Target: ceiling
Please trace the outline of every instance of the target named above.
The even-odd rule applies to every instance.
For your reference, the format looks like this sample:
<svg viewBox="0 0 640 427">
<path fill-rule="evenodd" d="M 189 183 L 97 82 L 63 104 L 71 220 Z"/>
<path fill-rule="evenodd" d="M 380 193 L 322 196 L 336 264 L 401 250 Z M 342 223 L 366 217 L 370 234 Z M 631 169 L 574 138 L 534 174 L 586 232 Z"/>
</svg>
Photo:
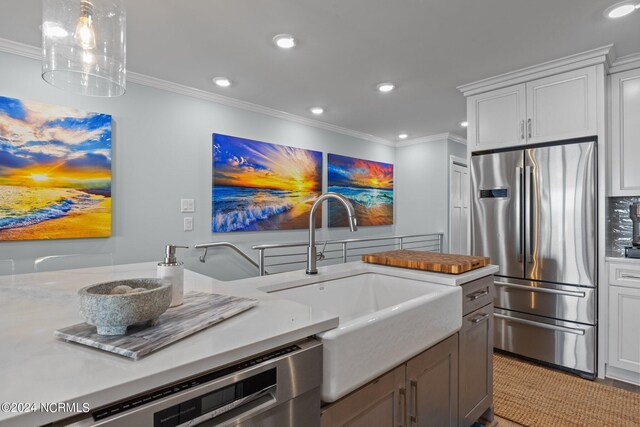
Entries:
<svg viewBox="0 0 640 427">
<path fill-rule="evenodd" d="M 640 51 L 640 12 L 615 20 L 604 19 L 602 12 L 617 0 L 259 0 L 125 0 L 127 12 L 127 52 L 128 70 L 309 118 L 392 141 L 403 131 L 410 139 L 447 132 L 466 136 L 459 122 L 465 119 L 465 101 L 456 86 L 612 43 L 617 57 Z M 3 0 L 0 9 L 0 38 L 40 47 L 41 0 Z M 292 33 L 300 43 L 295 49 L 286 51 L 276 48 L 270 40 L 278 33 Z M 383 80 L 397 83 L 397 90 L 387 94 L 376 93 L 375 85 Z M 214 76 L 226 76 L 235 83 L 231 88 L 219 88 L 210 81 Z M 322 106 L 327 111 L 318 119 L 309 112 L 310 106 Z"/>
</svg>

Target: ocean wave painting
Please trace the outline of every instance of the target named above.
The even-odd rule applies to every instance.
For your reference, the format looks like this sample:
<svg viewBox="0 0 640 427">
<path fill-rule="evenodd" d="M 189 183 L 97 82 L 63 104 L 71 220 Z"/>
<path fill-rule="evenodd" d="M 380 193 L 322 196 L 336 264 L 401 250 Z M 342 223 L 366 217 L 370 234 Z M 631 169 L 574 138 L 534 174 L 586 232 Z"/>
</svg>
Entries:
<svg viewBox="0 0 640 427">
<path fill-rule="evenodd" d="M 358 226 L 370 226 L 389 225 L 393 224 L 394 183 L 393 178 L 393 165 L 332 154 L 328 154 L 328 191 L 338 193 L 348 198 L 355 208 Z M 329 227 L 348 227 L 346 212 L 344 208 L 334 201 L 329 201 Z"/>
<path fill-rule="evenodd" d="M 226 232 L 295 229 L 308 227 L 309 212 L 314 199 L 321 194 L 322 182 L 322 153 L 315 151 L 245 139 L 213 133 L 212 232 Z M 316 225 L 321 225 L 321 218 L 318 214 Z"/>
<path fill-rule="evenodd" d="M 111 234 L 111 115 L 84 112 L 74 109 L 4 97 L 0 97 L 0 240 L 19 240 L 106 237 Z"/>
</svg>

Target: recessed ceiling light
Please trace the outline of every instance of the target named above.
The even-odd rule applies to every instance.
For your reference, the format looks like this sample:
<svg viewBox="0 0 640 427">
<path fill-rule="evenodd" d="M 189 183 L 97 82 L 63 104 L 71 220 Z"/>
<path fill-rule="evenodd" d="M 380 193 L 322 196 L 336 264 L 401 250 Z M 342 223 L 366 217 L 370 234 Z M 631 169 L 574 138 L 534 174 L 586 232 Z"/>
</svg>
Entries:
<svg viewBox="0 0 640 427">
<path fill-rule="evenodd" d="M 315 115 L 320 115 L 324 113 L 324 109 L 321 107 L 312 107 L 311 109 L 310 107 L 310 112 Z"/>
<path fill-rule="evenodd" d="M 402 133 L 398 135 L 398 138 L 402 140 L 406 139 L 408 138 L 408 134 L 404 133 Z"/>
<path fill-rule="evenodd" d="M 276 35 L 273 39 L 273 41 L 279 48 L 286 49 L 290 49 L 296 46 L 297 42 L 295 38 L 291 35 L 287 34 L 278 34 L 280 35 Z"/>
<path fill-rule="evenodd" d="M 468 122 L 466 121 L 462 121 L 464 122 L 460 122 L 460 126 L 465 127 L 469 126 L 468 125 Z"/>
<path fill-rule="evenodd" d="M 604 11 L 604 16 L 613 19 L 623 17 L 630 14 L 636 10 L 640 8 L 640 4 L 636 1 L 624 1 L 615 4 L 611 6 Z"/>
<path fill-rule="evenodd" d="M 384 82 L 377 85 L 376 87 L 378 91 L 383 93 L 387 93 L 394 90 L 395 89 L 395 85 L 392 83 L 388 82 Z"/>
<path fill-rule="evenodd" d="M 228 78 L 224 77 L 217 77 L 213 78 L 213 81 L 217 86 L 225 88 L 230 86 L 233 84 L 232 83 Z"/>
</svg>

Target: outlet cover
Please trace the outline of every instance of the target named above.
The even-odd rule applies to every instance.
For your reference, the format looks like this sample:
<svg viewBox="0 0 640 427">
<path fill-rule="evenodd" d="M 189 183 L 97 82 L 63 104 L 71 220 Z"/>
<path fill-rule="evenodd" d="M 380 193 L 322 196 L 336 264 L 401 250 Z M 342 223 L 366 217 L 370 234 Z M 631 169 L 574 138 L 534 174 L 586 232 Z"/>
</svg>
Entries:
<svg viewBox="0 0 640 427">
<path fill-rule="evenodd" d="M 193 217 L 184 217 L 183 222 L 184 228 L 183 226 L 184 231 L 192 231 L 193 229 Z"/>
</svg>

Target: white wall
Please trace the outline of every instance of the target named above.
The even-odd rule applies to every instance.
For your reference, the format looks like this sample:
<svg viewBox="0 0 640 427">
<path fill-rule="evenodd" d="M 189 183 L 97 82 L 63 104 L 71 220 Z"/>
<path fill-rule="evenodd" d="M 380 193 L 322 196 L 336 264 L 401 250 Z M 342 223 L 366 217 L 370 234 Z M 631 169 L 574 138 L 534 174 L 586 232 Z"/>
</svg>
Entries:
<svg viewBox="0 0 640 427">
<path fill-rule="evenodd" d="M 445 233 L 443 247 L 446 252 L 448 247 L 449 201 L 449 156 L 466 157 L 466 146 L 457 142 L 444 138 L 439 140 L 398 147 L 396 149 L 395 177 L 396 181 L 396 206 L 397 218 L 396 233 L 401 234 L 415 234 L 437 232 Z"/>
<path fill-rule="evenodd" d="M 63 92 L 44 83 L 40 76 L 40 62 L 0 52 L 0 95 L 73 107 L 85 110 L 110 114 L 113 118 L 112 177 L 112 237 L 100 239 L 0 242 L 0 259 L 15 259 L 16 273 L 32 271 L 35 258 L 48 255 L 90 253 L 113 253 L 116 264 L 160 260 L 166 243 L 186 244 L 192 246 L 196 243 L 225 240 L 235 242 L 255 256 L 250 245 L 273 242 L 304 241 L 307 237 L 305 230 L 267 232 L 211 233 L 211 134 L 218 133 L 321 151 L 328 152 L 396 164 L 394 148 L 328 131 L 181 95 L 130 83 L 124 96 L 111 99 L 83 97 Z M 197 261 L 200 252 L 191 249 L 181 254 L 188 267 L 225 280 L 256 274 L 255 270 L 226 249 L 212 249 L 205 266 Z M 318 240 L 394 234 L 396 226 L 364 227 L 351 236 L 346 229 L 320 230 Z M 194 216 L 194 232 L 182 232 L 184 214 L 180 213 L 180 198 L 193 198 L 197 202 Z M 421 230 L 447 229 L 438 220 L 426 225 Z M 433 174 L 448 164 L 443 160 L 438 166 L 433 158 Z M 422 171 L 424 164 L 416 162 L 405 165 Z M 402 170 L 397 164 L 396 173 L 410 176 L 411 172 Z M 443 212 L 439 207 L 428 215 L 434 216 Z M 402 192 L 409 193 L 414 189 L 411 185 Z M 401 210 L 396 205 L 396 219 L 401 220 L 397 214 Z M 323 181 L 326 189 L 326 165 Z M 419 215 L 414 211 L 409 209 L 409 215 Z"/>
</svg>

